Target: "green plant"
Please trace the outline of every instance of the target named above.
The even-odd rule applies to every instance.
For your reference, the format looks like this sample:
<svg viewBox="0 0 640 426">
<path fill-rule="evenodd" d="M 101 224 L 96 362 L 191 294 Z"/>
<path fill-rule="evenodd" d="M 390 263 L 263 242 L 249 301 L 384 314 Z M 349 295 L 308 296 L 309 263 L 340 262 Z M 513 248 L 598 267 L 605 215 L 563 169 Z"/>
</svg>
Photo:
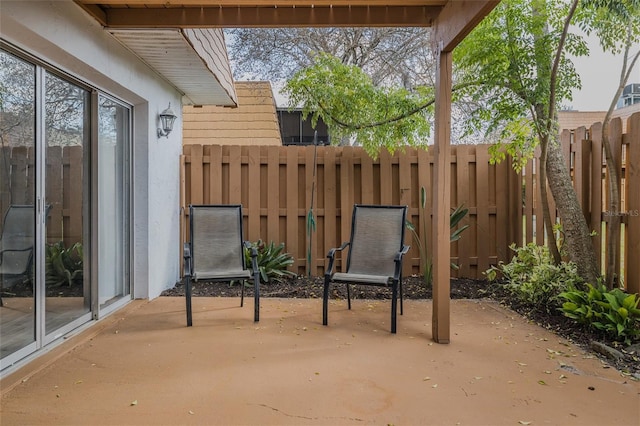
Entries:
<svg viewBox="0 0 640 426">
<path fill-rule="evenodd" d="M 485 274 L 489 280 L 494 281 L 500 273 L 505 281 L 505 288 L 523 304 L 528 306 L 534 310 L 550 312 L 560 305 L 559 295 L 564 291 L 582 284 L 582 280 L 577 273 L 575 264 L 568 262 L 562 262 L 558 265 L 554 264 L 551 254 L 546 246 L 539 246 L 534 243 L 530 243 L 523 247 L 516 247 L 514 243 L 510 247 L 516 254 L 508 264 L 501 262 L 496 266 L 492 266 Z"/>
<path fill-rule="evenodd" d="M 560 294 L 561 298 L 566 300 L 560 309 L 564 315 L 580 323 L 604 332 L 609 337 L 618 341 L 622 341 L 627 345 L 640 336 L 640 310 L 638 306 L 640 299 L 637 294 L 629 294 L 617 288 L 608 291 L 605 285 L 594 286 L 587 283 L 587 290 L 572 289 Z"/>
<path fill-rule="evenodd" d="M 280 281 L 282 277 L 289 276 L 296 276 L 295 273 L 286 269 L 290 265 L 294 263 L 293 257 L 288 253 L 283 253 L 284 247 L 284 242 L 276 246 L 272 240 L 269 244 L 265 244 L 262 240 L 259 240 L 251 245 L 257 249 L 258 254 L 257 259 L 258 267 L 263 281 L 268 283 L 272 280 L 276 281 Z M 247 265 L 251 265 L 250 249 L 245 248 L 245 260 Z"/>
<path fill-rule="evenodd" d="M 412 232 L 413 238 L 419 251 L 420 257 L 420 263 L 425 284 L 429 287 L 432 283 L 433 265 L 427 251 L 428 244 L 427 240 L 428 236 L 427 232 L 425 207 L 426 205 L 426 191 L 425 187 L 420 187 L 420 208 L 422 212 L 422 222 L 421 227 L 422 233 L 418 234 L 416 227 L 411 221 L 406 220 L 406 227 Z M 459 206 L 450 214 L 450 228 L 454 229 L 458 224 L 468 213 L 468 209 Z M 465 225 L 451 232 L 450 238 L 450 242 L 454 242 L 459 240 L 463 231 L 467 229 L 470 225 Z M 452 262 L 451 267 L 456 270 L 460 267 Z"/>
<path fill-rule="evenodd" d="M 67 249 L 63 241 L 58 241 L 57 243 L 46 245 L 46 284 L 49 286 L 60 286 L 64 284 L 70 287 L 76 284 L 82 284 L 83 278 L 83 249 L 81 243 L 76 243 Z"/>
</svg>

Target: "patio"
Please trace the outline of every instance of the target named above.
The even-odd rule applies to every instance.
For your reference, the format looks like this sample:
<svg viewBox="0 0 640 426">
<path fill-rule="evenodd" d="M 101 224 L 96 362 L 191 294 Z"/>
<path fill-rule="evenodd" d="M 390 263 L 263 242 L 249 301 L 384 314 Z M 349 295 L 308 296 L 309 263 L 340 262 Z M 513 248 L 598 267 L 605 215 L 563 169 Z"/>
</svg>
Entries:
<svg viewBox="0 0 640 426">
<path fill-rule="evenodd" d="M 389 334 L 389 301 L 356 301 L 349 312 L 344 301 L 331 301 L 328 327 L 321 326 L 321 299 L 262 299 L 260 323 L 253 323 L 251 303 L 240 309 L 236 298 L 194 298 L 194 327 L 185 327 L 184 298 L 162 297 L 151 301 L 137 300 L 2 380 L 2 425 L 106 424 L 110 425 L 173 424 L 373 424 L 416 425 L 420 424 L 503 425 L 533 424 L 636 425 L 640 423 L 638 408 L 640 386 L 567 342 L 490 301 L 451 301 L 451 344 L 434 344 L 431 333 L 432 301 L 405 301 L 405 315 L 398 318 L 398 335 Z"/>
</svg>

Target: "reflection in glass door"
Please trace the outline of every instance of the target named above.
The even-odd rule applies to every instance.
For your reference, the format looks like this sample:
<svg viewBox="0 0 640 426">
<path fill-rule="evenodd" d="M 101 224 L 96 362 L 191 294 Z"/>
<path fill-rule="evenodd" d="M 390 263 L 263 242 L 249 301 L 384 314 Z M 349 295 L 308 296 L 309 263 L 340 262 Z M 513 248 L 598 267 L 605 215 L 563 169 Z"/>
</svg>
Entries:
<svg viewBox="0 0 640 426">
<path fill-rule="evenodd" d="M 45 313 L 46 335 L 56 332 L 51 338 L 56 338 L 62 332 L 61 327 L 73 327 L 72 323 L 90 312 L 91 306 L 89 277 L 85 270 L 84 250 L 86 229 L 85 222 L 87 216 L 84 211 L 85 187 L 84 175 L 85 159 L 90 136 L 90 92 L 50 73 L 45 73 L 45 140 L 46 144 L 45 201 L 46 220 L 45 277 L 46 292 Z"/>
<path fill-rule="evenodd" d="M 36 67 L 4 51 L 0 51 L 0 356 L 3 366 L 6 360 L 18 359 L 35 349 L 36 341 L 35 267 L 34 260 L 36 236 L 35 185 L 35 109 Z"/>
<path fill-rule="evenodd" d="M 98 228 L 98 265 L 99 303 L 101 309 L 130 295 L 129 265 L 130 261 L 129 248 L 129 169 L 130 111 L 126 106 L 100 94 L 98 102 Z"/>
</svg>

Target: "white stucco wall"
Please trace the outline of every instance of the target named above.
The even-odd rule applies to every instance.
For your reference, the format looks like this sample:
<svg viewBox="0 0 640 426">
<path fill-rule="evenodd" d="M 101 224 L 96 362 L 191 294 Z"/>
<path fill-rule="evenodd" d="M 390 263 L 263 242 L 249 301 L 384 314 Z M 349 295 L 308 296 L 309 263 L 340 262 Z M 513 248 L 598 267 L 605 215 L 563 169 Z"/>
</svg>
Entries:
<svg viewBox="0 0 640 426">
<path fill-rule="evenodd" d="M 173 132 L 166 138 L 157 139 L 158 115 L 171 102 L 173 110 L 180 114 L 181 94 L 121 45 L 96 22 L 70 0 L 48 2 L 32 1 L 2 1 L 0 5 L 0 35 L 2 39 L 41 60 L 133 106 L 133 141 L 134 163 L 133 171 L 134 219 L 132 226 L 134 233 L 134 297 L 139 298 L 156 298 L 164 289 L 172 287 L 179 278 L 179 160 L 182 142 L 182 117 L 177 118 Z"/>
</svg>

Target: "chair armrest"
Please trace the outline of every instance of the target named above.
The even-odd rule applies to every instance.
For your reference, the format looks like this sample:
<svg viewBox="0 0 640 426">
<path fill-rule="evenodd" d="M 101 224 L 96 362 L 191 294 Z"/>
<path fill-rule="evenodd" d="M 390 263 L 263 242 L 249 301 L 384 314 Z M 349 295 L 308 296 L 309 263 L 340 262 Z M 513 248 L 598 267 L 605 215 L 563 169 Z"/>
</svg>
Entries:
<svg viewBox="0 0 640 426">
<path fill-rule="evenodd" d="M 402 271 L 402 264 L 403 256 L 407 253 L 410 248 L 411 247 L 407 245 L 403 245 L 402 249 L 397 253 L 394 259 L 395 264 L 394 279 L 399 279 L 400 276 Z"/>
<path fill-rule="evenodd" d="M 258 264 L 257 260 L 258 254 L 257 248 L 249 241 L 243 241 L 243 244 L 244 248 L 250 251 L 250 255 L 251 259 L 252 267 L 254 274 L 259 271 Z"/>
<path fill-rule="evenodd" d="M 326 257 L 330 260 L 329 261 L 327 268 L 325 272 L 325 276 L 331 276 L 333 273 L 333 271 L 335 256 L 336 251 L 341 251 L 343 250 L 350 245 L 350 242 L 345 242 L 339 247 L 330 249 Z"/>
<path fill-rule="evenodd" d="M 183 259 L 184 257 L 183 274 L 185 276 L 192 276 L 191 250 L 191 246 L 190 243 L 184 243 L 183 246 Z"/>
</svg>

